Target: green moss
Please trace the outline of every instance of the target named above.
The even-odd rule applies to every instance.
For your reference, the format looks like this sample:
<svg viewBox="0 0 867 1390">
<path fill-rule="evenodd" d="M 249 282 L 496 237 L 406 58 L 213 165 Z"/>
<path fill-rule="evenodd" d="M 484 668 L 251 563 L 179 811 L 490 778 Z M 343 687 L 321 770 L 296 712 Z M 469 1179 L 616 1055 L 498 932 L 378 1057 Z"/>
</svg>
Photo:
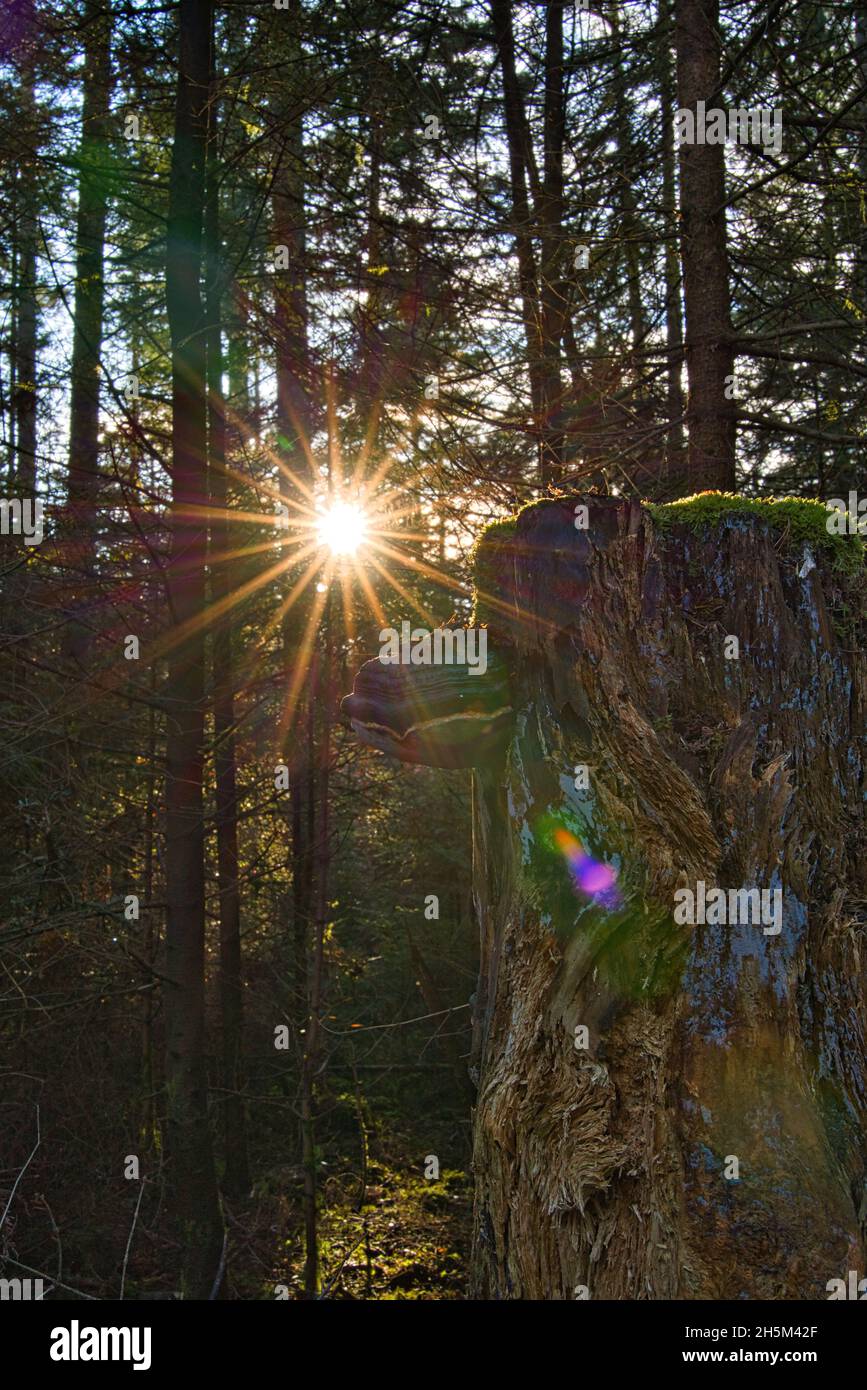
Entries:
<svg viewBox="0 0 867 1390">
<path fill-rule="evenodd" d="M 867 559 L 867 547 L 860 536 L 830 534 L 827 528 L 828 510 L 822 500 L 793 497 L 745 497 L 734 493 L 708 491 L 664 504 L 642 502 L 658 529 L 664 533 L 679 525 L 685 525 L 696 531 L 737 518 L 755 518 L 771 526 L 793 545 L 808 543 L 828 556 L 835 570 L 853 576 L 863 576 Z M 478 536 L 471 554 L 471 568 L 474 590 L 473 625 L 487 624 L 497 611 L 485 598 L 496 595 L 496 574 L 494 559 L 499 546 L 510 541 L 516 532 L 518 519 L 525 511 L 544 506 L 557 498 L 532 500 L 510 516 L 492 521 Z"/>
<path fill-rule="evenodd" d="M 827 530 L 828 510 L 821 500 L 790 497 L 743 497 L 733 493 L 709 491 L 665 504 L 644 503 L 658 529 L 665 531 L 677 525 L 686 525 L 695 531 L 739 517 L 757 518 L 784 534 L 795 546 L 805 542 L 831 555 L 835 569 L 851 574 L 863 573 L 867 551 L 859 535 L 833 535 Z"/>
<path fill-rule="evenodd" d="M 515 533 L 517 525 L 517 513 L 511 516 L 494 521 L 488 524 L 480 534 L 473 547 L 472 556 L 474 562 L 478 557 L 479 551 L 484 542 L 493 543 L 511 538 Z"/>
<path fill-rule="evenodd" d="M 475 627 L 489 624 L 496 611 L 487 601 L 487 595 L 495 595 L 496 585 L 493 555 L 499 545 L 512 539 L 515 533 L 517 524 L 517 513 L 515 515 L 492 522 L 481 532 L 473 546 L 470 558 L 474 602 L 471 625 Z"/>
</svg>

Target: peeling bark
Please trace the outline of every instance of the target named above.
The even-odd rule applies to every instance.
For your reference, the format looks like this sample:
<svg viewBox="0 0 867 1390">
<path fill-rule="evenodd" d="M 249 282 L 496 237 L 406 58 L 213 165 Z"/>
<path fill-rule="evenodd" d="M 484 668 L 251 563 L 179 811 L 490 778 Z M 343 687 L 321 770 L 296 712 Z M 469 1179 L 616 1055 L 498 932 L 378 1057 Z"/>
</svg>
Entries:
<svg viewBox="0 0 867 1390">
<path fill-rule="evenodd" d="M 867 883 L 863 850 L 865 662 L 863 585 L 834 570 L 830 556 L 750 518 L 735 515 L 701 530 L 683 524 L 661 533 L 645 509 L 613 499 L 588 498 L 590 529 L 574 529 L 574 499 L 547 500 L 521 513 L 512 535 L 497 534 L 483 558 L 492 645 L 509 649 L 516 726 L 503 770 L 478 769 L 475 778 L 475 895 L 483 943 L 474 1022 L 476 1195 L 472 1290 L 477 1298 L 558 1300 L 584 1296 L 614 1299 L 827 1298 L 826 1281 L 864 1268 L 866 981 L 862 953 Z M 771 936 L 759 925 L 675 925 L 674 890 L 700 880 L 711 886 L 781 889 L 783 930 Z M 617 872 L 616 899 L 582 896 L 555 844 L 558 827 Z M 725 636 L 739 636 L 740 659 L 725 658 Z M 589 788 L 576 791 L 575 767 L 589 765 Z M 739 1159 L 739 1179 L 724 1176 L 730 1157 Z M 580 1026 L 589 1029 L 587 1050 L 575 1048 Z"/>
</svg>

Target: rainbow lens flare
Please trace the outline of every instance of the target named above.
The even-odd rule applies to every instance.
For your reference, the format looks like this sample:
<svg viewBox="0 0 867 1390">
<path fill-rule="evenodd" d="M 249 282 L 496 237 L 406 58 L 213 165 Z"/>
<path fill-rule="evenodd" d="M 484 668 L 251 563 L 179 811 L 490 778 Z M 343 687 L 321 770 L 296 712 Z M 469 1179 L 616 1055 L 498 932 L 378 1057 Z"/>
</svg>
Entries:
<svg viewBox="0 0 867 1390">
<path fill-rule="evenodd" d="M 575 885 L 582 893 L 609 909 L 620 905 L 620 897 L 617 887 L 617 875 L 613 867 L 595 859 L 587 853 L 578 839 L 564 828 L 557 828 L 554 832 L 554 842 L 566 860 Z"/>
</svg>

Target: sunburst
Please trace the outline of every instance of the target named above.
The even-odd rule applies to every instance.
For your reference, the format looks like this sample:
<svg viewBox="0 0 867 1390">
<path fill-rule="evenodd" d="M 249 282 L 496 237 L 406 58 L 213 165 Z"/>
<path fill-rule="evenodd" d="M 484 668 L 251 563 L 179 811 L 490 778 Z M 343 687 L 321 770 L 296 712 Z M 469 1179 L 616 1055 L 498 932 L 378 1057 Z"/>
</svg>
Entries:
<svg viewBox="0 0 867 1390">
<path fill-rule="evenodd" d="M 320 629 L 335 619 L 350 642 L 355 639 L 356 593 L 381 625 L 388 626 L 382 600 L 390 592 L 429 626 L 435 626 L 435 618 L 394 572 L 394 567 L 412 572 L 448 592 L 470 595 L 470 587 L 428 562 L 416 547 L 431 537 L 406 525 L 419 511 L 418 495 L 389 480 L 394 460 L 382 453 L 373 465 L 377 414 L 375 410 L 354 467 L 344 466 L 334 415 L 333 382 L 327 385 L 330 440 L 327 455 L 329 482 L 325 490 L 316 479 L 326 470 L 299 428 L 298 435 L 303 462 L 296 473 L 281 450 L 261 441 L 259 447 L 272 472 L 272 480 L 258 482 L 262 511 L 196 508 L 196 520 L 262 526 L 270 536 L 240 546 L 236 541 L 210 550 L 207 561 L 212 570 L 262 556 L 262 568 L 184 623 L 171 626 L 152 645 L 151 657 L 163 656 L 197 632 L 213 627 L 264 589 L 275 588 L 274 604 L 244 656 L 244 675 L 251 680 L 273 660 L 275 634 L 292 624 L 294 653 L 276 734 L 282 742 L 295 720 L 306 682 L 316 664 L 315 653 Z M 249 487 L 249 480 L 229 463 L 222 465 L 228 480 Z M 230 409 L 226 420 L 238 427 Z"/>
<path fill-rule="evenodd" d="M 355 502 L 338 500 L 322 515 L 316 526 L 317 535 L 321 543 L 335 556 L 354 555 L 367 538 L 369 531 L 369 518 L 363 506 Z"/>
</svg>

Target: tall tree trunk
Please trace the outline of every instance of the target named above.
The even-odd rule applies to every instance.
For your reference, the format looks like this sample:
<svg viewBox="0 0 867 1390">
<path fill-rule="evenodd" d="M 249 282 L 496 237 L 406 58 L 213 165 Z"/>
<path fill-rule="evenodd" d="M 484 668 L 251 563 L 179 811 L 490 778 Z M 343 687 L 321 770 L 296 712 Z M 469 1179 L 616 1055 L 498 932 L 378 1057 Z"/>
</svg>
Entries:
<svg viewBox="0 0 867 1390">
<path fill-rule="evenodd" d="M 368 178 L 365 239 L 366 273 L 363 283 L 367 293 L 366 302 L 360 308 L 360 326 L 358 386 L 356 407 L 359 411 L 365 428 L 370 429 L 374 423 L 381 397 L 385 368 L 385 355 L 380 341 L 382 288 L 380 276 L 374 272 L 381 266 L 381 206 L 383 127 L 379 83 L 376 79 L 372 84 L 368 100 Z"/>
<path fill-rule="evenodd" d="M 277 429 L 281 463 L 279 488 L 292 525 L 299 505 L 309 513 L 313 476 L 309 460 L 311 424 L 311 371 L 308 331 L 303 123 L 299 81 L 287 93 L 278 131 L 279 163 L 271 199 L 275 245 L 287 247 L 288 268 L 277 272 L 275 291 L 277 404 Z M 300 693 L 285 732 L 284 756 L 290 771 L 290 819 L 292 842 L 293 951 L 295 982 L 295 1019 L 300 1028 L 307 1015 L 309 933 L 312 919 L 312 871 L 313 839 L 308 829 L 315 812 L 314 768 L 302 734 L 305 722 L 305 698 Z M 286 691 L 290 691 L 302 650 L 309 607 L 305 595 L 286 614 L 281 628 Z M 293 71 L 302 72 L 301 24 L 303 16 L 299 0 L 294 0 L 286 21 L 290 28 L 285 40 L 294 56 Z M 291 543 L 297 533 L 290 531 L 286 537 Z"/>
<path fill-rule="evenodd" d="M 627 276 L 627 300 L 629 311 L 630 336 L 637 374 L 640 381 L 641 365 L 638 356 L 644 347 L 648 332 L 641 283 L 641 250 L 642 228 L 637 211 L 637 203 L 633 181 L 636 155 L 631 122 L 631 94 L 622 56 L 622 36 L 617 8 L 613 6 L 610 19 L 612 42 L 614 48 L 612 92 L 619 158 L 622 169 L 619 194 L 621 213 L 619 232 L 623 243 L 623 254 Z"/>
<path fill-rule="evenodd" d="M 37 280 L 38 221 L 37 210 L 38 182 L 36 162 L 38 145 L 34 55 L 33 44 L 28 41 L 20 64 L 21 86 L 21 110 L 20 157 L 16 183 L 16 224 L 17 280 L 15 291 L 15 330 L 12 350 L 13 366 L 12 410 L 15 434 L 15 487 L 20 496 L 33 498 L 36 487 L 37 405 L 37 335 L 38 331 Z"/>
<path fill-rule="evenodd" d="M 208 1298 L 218 1269 L 223 1234 L 208 1117 L 204 1006 L 205 910 L 203 801 L 205 567 L 207 483 L 206 338 L 200 290 L 212 16 L 210 0 L 180 0 L 179 72 L 170 182 L 166 282 L 172 358 L 172 470 L 171 555 L 167 589 L 177 637 L 169 653 L 166 689 L 166 870 L 167 916 L 165 1010 L 169 1147 L 174 1206 L 180 1229 L 183 1253 L 182 1284 L 185 1297 Z"/>
<path fill-rule="evenodd" d="M 565 109 L 563 25 L 564 5 L 557 0 L 548 0 L 546 7 L 546 46 L 545 50 L 543 178 L 538 210 L 540 231 L 539 285 L 540 291 L 540 330 L 543 365 L 543 419 L 541 473 L 543 482 L 557 482 L 562 475 L 564 438 L 563 429 L 563 390 L 561 372 L 561 349 L 566 302 L 563 275 L 563 224 Z"/>
<path fill-rule="evenodd" d="M 726 396 L 726 378 L 732 375 L 734 361 L 731 324 L 725 210 L 725 145 L 697 143 L 681 145 L 679 158 L 687 370 L 689 390 L 687 413 L 688 437 L 688 473 L 685 490 L 695 492 L 710 489 L 734 490 L 735 483 L 736 408 L 734 399 Z M 717 100 L 720 74 L 719 0 L 675 0 L 678 107 L 694 111 L 700 99 L 712 108 Z"/>
<path fill-rule="evenodd" d="M 287 93 L 283 112 L 280 116 L 278 166 L 273 185 L 272 208 L 275 244 L 287 247 L 288 268 L 277 272 L 275 283 L 275 309 L 278 337 L 277 368 L 277 411 L 278 439 L 282 457 L 289 471 L 308 483 L 307 449 L 309 445 L 309 360 L 307 307 L 303 113 L 300 82 Z M 286 22 L 291 28 L 286 40 L 294 57 L 293 69 L 300 72 L 301 54 L 300 34 L 303 18 L 300 0 L 293 0 Z M 299 500 L 289 481 L 281 471 L 280 486 L 285 496 L 293 501 Z"/>
<path fill-rule="evenodd" d="M 9 358 L 10 377 L 8 479 L 9 494 L 23 500 L 35 501 L 37 486 L 37 356 L 38 334 L 37 271 L 39 172 L 39 113 L 36 101 L 38 30 L 33 0 L 22 0 L 21 7 L 10 13 L 10 41 L 5 56 L 12 59 L 20 90 L 20 115 L 16 130 L 14 178 L 11 191 L 12 221 Z M 30 566 L 19 569 L 14 565 L 4 574 L 5 620 L 10 636 L 16 637 L 26 632 Z M 28 680 L 28 663 L 13 661 L 9 670 L 9 687 L 12 692 L 22 691 Z M 7 555 L 17 543 L 10 537 L 0 537 L 0 551 L 6 571 Z"/>
<path fill-rule="evenodd" d="M 859 211 L 860 222 L 855 254 L 854 277 L 855 301 L 863 311 L 867 313 L 867 215 L 864 210 L 864 200 L 867 196 L 867 111 L 867 95 L 860 105 L 860 117 L 861 121 L 857 157 L 860 204 Z M 867 87 L 867 9 L 862 5 L 857 8 L 855 16 L 855 44 L 858 49 L 857 72 L 859 82 L 862 87 Z"/>
<path fill-rule="evenodd" d="M 99 382 L 104 300 L 104 246 L 108 199 L 107 164 L 111 79 L 111 48 L 112 10 L 106 0 L 87 0 L 85 11 L 84 93 L 79 161 L 76 279 L 71 379 L 68 499 L 71 534 L 69 556 L 75 590 L 84 590 L 85 601 L 91 608 L 94 600 L 97 511 L 99 492 Z M 91 624 L 72 617 L 64 636 L 64 655 L 84 663 L 91 643 Z"/>
<path fill-rule="evenodd" d="M 154 907 L 156 787 L 157 732 L 156 727 L 156 706 L 158 695 L 155 670 L 152 665 L 149 675 L 150 697 L 147 714 L 147 766 L 145 790 L 143 862 L 144 905 L 144 959 L 148 968 L 153 970 L 157 949 L 156 911 Z M 148 990 L 143 1001 L 144 1016 L 142 1026 L 142 1062 L 143 1094 L 141 1134 L 145 1152 L 151 1156 L 157 1149 L 156 1065 L 154 1037 L 155 1003 L 153 990 Z"/>
<path fill-rule="evenodd" d="M 508 149 L 512 203 L 512 225 L 518 262 L 522 313 L 527 351 L 531 406 L 538 445 L 539 474 L 544 474 L 543 434 L 545 429 L 545 384 L 543 366 L 539 282 L 533 239 L 534 220 L 531 213 L 528 188 L 534 187 L 532 147 L 517 76 L 514 37 L 509 0 L 491 0 L 491 13 L 503 84 L 504 119 Z"/>
<path fill-rule="evenodd" d="M 223 389 L 222 310 L 225 288 L 222 282 L 223 264 L 220 235 L 217 104 L 217 80 L 214 72 L 210 107 L 209 154 L 205 212 L 208 430 L 208 468 L 210 515 L 210 597 L 218 616 L 212 635 L 214 747 L 220 944 L 220 992 L 223 1084 L 224 1190 L 233 1196 L 250 1191 L 245 1108 L 242 1091 L 243 987 L 237 814 L 238 810 L 234 705 L 233 626 L 231 611 L 222 612 L 231 590 L 231 572 L 224 558 L 231 546 L 228 514 L 227 427 Z"/>
<path fill-rule="evenodd" d="M 330 838 L 329 796 L 333 686 L 333 660 L 332 605 L 330 594 L 326 601 L 323 619 L 324 634 L 322 656 L 311 697 L 319 711 L 319 740 L 315 755 L 317 769 L 315 802 L 317 810 L 313 859 L 314 910 L 313 937 L 310 953 L 307 1026 L 305 1030 L 301 1096 L 302 1131 L 302 1161 L 304 1173 L 305 1250 L 305 1295 L 312 1299 L 319 1291 L 319 1272 L 317 1186 L 315 1161 L 316 1083 L 322 1068 L 320 1053 L 320 1028 L 323 999 L 324 971 L 324 946 L 329 910 Z M 314 762 L 314 748 L 310 747 L 310 763 Z M 311 746 L 315 727 L 311 720 Z"/>
<path fill-rule="evenodd" d="M 683 420 L 684 398 L 681 378 L 683 362 L 683 328 L 680 297 L 681 289 L 680 261 L 678 252 L 676 166 L 673 126 L 675 103 L 671 54 L 672 30 L 672 0 L 662 0 L 659 11 L 658 34 L 659 89 L 662 124 L 662 206 L 665 230 L 664 259 L 667 368 L 667 411 L 669 423 L 666 447 L 667 480 L 675 480 L 676 491 L 685 469 Z"/>
</svg>

